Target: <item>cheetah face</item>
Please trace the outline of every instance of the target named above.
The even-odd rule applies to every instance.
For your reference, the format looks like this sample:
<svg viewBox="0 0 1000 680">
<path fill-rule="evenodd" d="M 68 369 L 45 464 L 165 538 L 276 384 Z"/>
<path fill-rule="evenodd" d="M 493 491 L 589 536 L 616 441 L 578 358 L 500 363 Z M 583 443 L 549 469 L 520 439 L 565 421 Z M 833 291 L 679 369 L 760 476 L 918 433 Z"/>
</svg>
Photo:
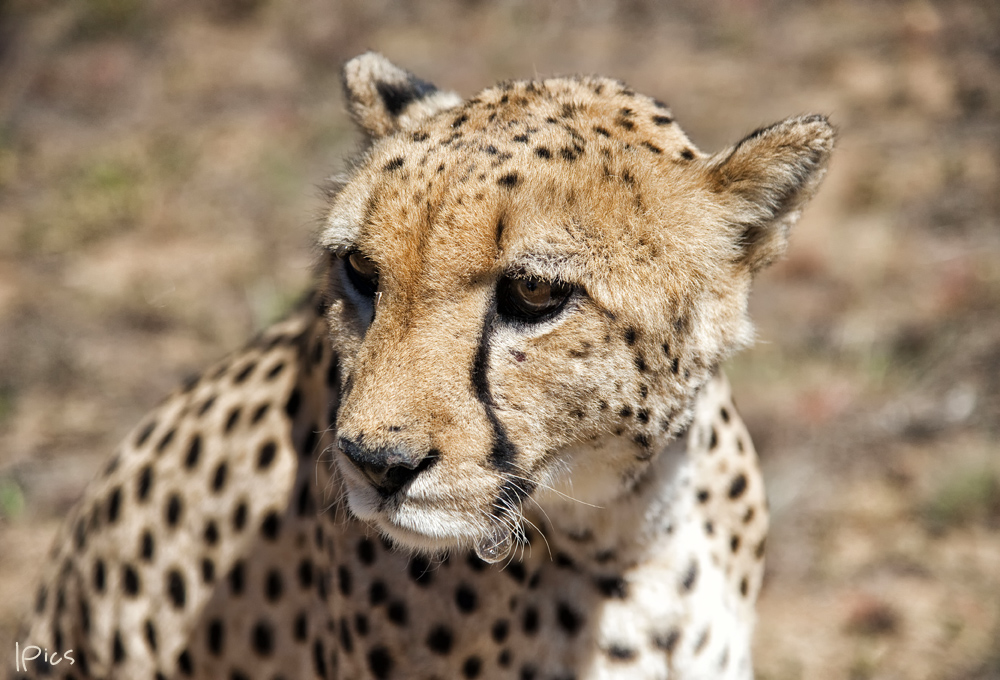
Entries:
<svg viewBox="0 0 1000 680">
<path fill-rule="evenodd" d="M 485 560 L 502 560 L 521 535 L 522 505 L 566 502 L 607 503 L 627 490 L 689 420 L 692 401 L 719 362 L 752 339 L 745 308 L 752 274 L 782 253 L 789 228 L 818 184 L 833 142 L 833 131 L 822 117 L 795 118 L 756 132 L 723 153 L 709 157 L 694 148 L 663 105 L 606 78 L 579 78 L 509 83 L 484 91 L 464 103 L 369 52 L 345 65 L 345 85 L 352 112 L 371 142 L 331 204 L 321 241 L 328 252 L 327 288 L 332 342 L 341 359 L 342 393 L 337 422 L 339 451 L 333 456 L 345 484 L 351 511 L 403 545 L 425 551 L 471 546 Z"/>
</svg>

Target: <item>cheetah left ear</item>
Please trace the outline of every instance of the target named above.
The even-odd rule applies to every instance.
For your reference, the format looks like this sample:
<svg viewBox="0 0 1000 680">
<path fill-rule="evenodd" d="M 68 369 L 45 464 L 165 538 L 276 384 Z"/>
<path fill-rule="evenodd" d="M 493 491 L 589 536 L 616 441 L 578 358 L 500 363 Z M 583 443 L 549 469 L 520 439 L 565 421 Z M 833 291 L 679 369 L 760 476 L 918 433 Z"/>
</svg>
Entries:
<svg viewBox="0 0 1000 680">
<path fill-rule="evenodd" d="M 440 91 L 432 84 L 393 64 L 383 56 L 375 52 L 367 52 L 348 61 L 343 68 L 343 82 L 351 113 L 358 125 L 374 139 L 411 127 L 420 121 L 440 111 L 459 105 L 462 100 L 456 93 Z"/>
<path fill-rule="evenodd" d="M 725 196 L 724 202 L 730 206 L 729 220 L 738 230 L 740 254 L 737 259 L 753 274 L 783 254 L 787 246 L 789 231 L 797 220 L 806 202 L 814 195 L 825 173 L 836 135 L 835 130 L 824 116 L 814 115 L 787 119 L 774 125 L 753 132 L 733 147 L 709 159 L 708 175 L 714 191 Z"/>
</svg>

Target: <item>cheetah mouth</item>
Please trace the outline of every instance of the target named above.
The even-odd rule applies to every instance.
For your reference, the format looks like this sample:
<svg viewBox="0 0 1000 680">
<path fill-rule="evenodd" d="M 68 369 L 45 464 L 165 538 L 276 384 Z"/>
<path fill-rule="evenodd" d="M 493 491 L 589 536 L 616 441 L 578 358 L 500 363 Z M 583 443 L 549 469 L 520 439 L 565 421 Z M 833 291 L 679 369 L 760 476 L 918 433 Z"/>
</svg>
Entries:
<svg viewBox="0 0 1000 680">
<path fill-rule="evenodd" d="M 466 508 L 456 507 L 454 496 L 439 497 L 423 492 L 414 493 L 409 487 L 390 495 L 380 493 L 346 465 L 341 465 L 349 509 L 358 519 L 371 525 L 383 535 L 401 547 L 419 552 L 438 553 L 456 549 L 471 549 L 483 562 L 494 563 L 506 559 L 523 536 L 518 513 L 506 504 L 494 506 L 490 512 L 473 512 Z"/>
</svg>

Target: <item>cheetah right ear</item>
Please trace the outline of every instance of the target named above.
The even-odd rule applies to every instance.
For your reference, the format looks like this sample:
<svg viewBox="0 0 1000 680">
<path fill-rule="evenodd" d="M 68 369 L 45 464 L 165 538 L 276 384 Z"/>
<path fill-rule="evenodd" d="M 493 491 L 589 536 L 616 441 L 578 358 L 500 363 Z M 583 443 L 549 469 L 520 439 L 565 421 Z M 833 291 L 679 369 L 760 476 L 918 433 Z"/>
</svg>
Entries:
<svg viewBox="0 0 1000 680">
<path fill-rule="evenodd" d="M 728 150 L 709 159 L 708 177 L 714 190 L 728 207 L 729 221 L 735 229 L 736 245 L 740 252 L 738 260 L 750 273 L 754 273 L 782 255 L 786 248 L 790 229 L 797 220 L 804 206 L 816 191 L 825 173 L 837 132 L 824 116 L 813 115 L 788 119 L 752 133 Z"/>
<path fill-rule="evenodd" d="M 456 93 L 437 90 L 434 85 L 393 64 L 381 54 L 370 51 L 352 59 L 345 64 L 342 73 L 345 93 L 349 103 L 351 113 L 358 125 L 374 139 L 414 126 L 422 120 L 440 111 L 459 105 L 462 100 Z"/>
</svg>

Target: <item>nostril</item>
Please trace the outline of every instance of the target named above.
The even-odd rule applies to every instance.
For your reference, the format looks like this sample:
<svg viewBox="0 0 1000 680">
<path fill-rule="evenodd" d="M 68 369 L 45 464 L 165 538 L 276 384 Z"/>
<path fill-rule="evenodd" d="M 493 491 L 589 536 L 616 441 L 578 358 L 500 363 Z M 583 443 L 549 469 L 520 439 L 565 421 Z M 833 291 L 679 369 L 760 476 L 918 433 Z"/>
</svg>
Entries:
<svg viewBox="0 0 1000 680">
<path fill-rule="evenodd" d="M 382 495 L 392 495 L 433 464 L 437 457 L 435 450 L 423 456 L 413 454 L 399 447 L 366 447 L 342 436 L 338 441 L 339 447 L 356 468 L 363 474 Z"/>
</svg>

